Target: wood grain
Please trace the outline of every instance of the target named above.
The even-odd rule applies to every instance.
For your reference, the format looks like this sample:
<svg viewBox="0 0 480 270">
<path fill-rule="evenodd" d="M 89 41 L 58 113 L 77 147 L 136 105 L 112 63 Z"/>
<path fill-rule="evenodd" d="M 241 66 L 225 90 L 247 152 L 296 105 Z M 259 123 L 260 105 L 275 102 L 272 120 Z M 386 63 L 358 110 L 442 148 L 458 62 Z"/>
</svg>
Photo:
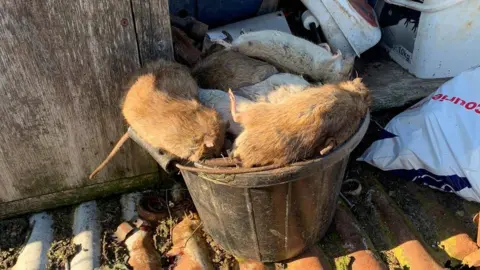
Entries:
<svg viewBox="0 0 480 270">
<path fill-rule="evenodd" d="M 0 219 L 6 218 L 31 212 L 36 212 L 57 207 L 75 204 L 82 202 L 100 198 L 114 194 L 120 194 L 146 188 L 161 188 L 163 187 L 158 185 L 161 181 L 165 180 L 162 174 L 153 173 L 151 174 L 142 175 L 131 178 L 126 178 L 72 189 L 64 190 L 54 193 L 47 194 L 15 201 L 8 202 L 1 204 L 0 211 Z"/>
<path fill-rule="evenodd" d="M 97 183 L 157 171 L 156 166 L 146 152 L 130 141 L 95 180 L 88 180 L 87 176 L 107 155 L 114 144 L 126 130 L 118 104 L 121 97 L 121 86 L 132 72 L 140 66 L 130 0 L 120 0 L 88 1 L 84 0 L 66 1 L 57 0 L 41 1 L 13 0 L 0 0 L 0 79 L 0 161 L 0 202 L 6 202 L 73 189 Z"/>
<path fill-rule="evenodd" d="M 137 39 L 139 46 L 141 63 L 144 64 L 156 60 L 160 58 L 173 60 L 173 48 L 171 35 L 168 0 L 131 0 L 136 29 Z"/>
</svg>

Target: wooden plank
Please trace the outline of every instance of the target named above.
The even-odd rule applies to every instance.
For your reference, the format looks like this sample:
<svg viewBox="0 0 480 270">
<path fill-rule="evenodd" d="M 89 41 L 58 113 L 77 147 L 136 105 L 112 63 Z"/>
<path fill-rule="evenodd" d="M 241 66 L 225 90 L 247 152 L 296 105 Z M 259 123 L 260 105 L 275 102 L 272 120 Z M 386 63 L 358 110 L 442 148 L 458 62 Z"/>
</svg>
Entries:
<svg viewBox="0 0 480 270">
<path fill-rule="evenodd" d="M 107 196 L 107 195 L 118 194 L 129 192 L 143 188 L 150 188 L 156 186 L 163 179 L 164 174 L 160 174 L 161 179 L 157 173 L 153 173 L 130 178 L 126 178 L 82 187 L 53 193 L 1 204 L 0 211 L 0 219 L 2 219 L 31 212 L 35 212 L 67 205 L 76 204 L 82 202 Z"/>
<path fill-rule="evenodd" d="M 415 77 L 393 61 L 384 60 L 375 62 L 367 63 L 361 75 L 365 83 L 369 88 L 371 90 L 373 99 L 372 111 L 375 111 L 403 106 L 418 100 L 429 95 L 445 82 L 449 79 L 420 79 Z"/>
<path fill-rule="evenodd" d="M 173 49 L 170 24 L 168 0 L 131 0 L 132 2 L 133 16 L 135 20 L 135 25 L 138 44 L 139 44 L 140 58 L 142 64 L 161 58 L 173 60 Z"/>
<path fill-rule="evenodd" d="M 140 66 L 130 1 L 120 0 L 87 1 L 83 0 L 66 1 L 56 0 L 45 1 L 11 0 L 0 0 L 0 35 L 3 39 L 0 43 L 0 112 L 2 119 L 0 123 L 0 203 L 73 189 L 87 185 L 157 171 L 157 167 L 147 153 L 130 141 L 95 180 L 88 180 L 87 176 L 109 153 L 113 145 L 126 130 L 120 111 L 121 86 L 126 80 L 128 75 Z"/>
</svg>

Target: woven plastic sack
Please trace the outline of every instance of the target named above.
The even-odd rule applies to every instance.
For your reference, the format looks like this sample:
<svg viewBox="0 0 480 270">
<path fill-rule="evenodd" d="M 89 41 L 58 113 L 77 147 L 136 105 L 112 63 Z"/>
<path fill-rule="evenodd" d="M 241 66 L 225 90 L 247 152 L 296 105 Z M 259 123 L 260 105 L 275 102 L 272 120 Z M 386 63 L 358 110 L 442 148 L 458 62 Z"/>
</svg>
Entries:
<svg viewBox="0 0 480 270">
<path fill-rule="evenodd" d="M 446 192 L 453 192 L 467 200 L 480 202 L 480 67 L 466 71 L 445 83 L 436 91 L 412 107 L 393 118 L 385 128 L 382 138 L 374 142 L 359 159 L 383 170 L 388 171 L 415 182 L 421 183 Z"/>
</svg>

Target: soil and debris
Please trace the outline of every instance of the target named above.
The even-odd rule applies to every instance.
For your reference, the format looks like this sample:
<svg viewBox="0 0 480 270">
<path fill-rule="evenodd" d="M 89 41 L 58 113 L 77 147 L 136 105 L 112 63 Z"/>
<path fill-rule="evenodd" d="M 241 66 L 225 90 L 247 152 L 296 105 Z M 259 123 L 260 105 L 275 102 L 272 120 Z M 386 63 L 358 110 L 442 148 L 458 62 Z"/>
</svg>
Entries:
<svg viewBox="0 0 480 270">
<path fill-rule="evenodd" d="M 169 207 L 168 211 L 170 215 L 160 220 L 159 220 L 154 232 L 153 237 L 155 247 L 161 255 L 162 265 L 167 266 L 172 263 L 172 259 L 167 257 L 165 254 L 172 248 L 172 236 L 171 234 L 173 229 L 185 216 L 190 215 L 195 212 L 191 198 L 187 195 L 184 195 L 182 200 L 175 205 L 169 198 L 165 191 L 170 191 L 169 195 L 172 190 L 168 189 L 169 190 L 159 190 L 158 192 L 154 192 L 147 194 L 150 196 L 154 194 L 161 196 L 167 199 Z M 200 228 L 195 233 L 201 234 L 205 237 L 210 249 L 210 254 L 213 262 L 216 269 L 233 269 L 234 265 L 236 265 L 236 261 L 234 257 L 224 251 L 218 244 L 213 241 L 213 239 Z"/>
<path fill-rule="evenodd" d="M 203 231 L 203 236 L 204 236 L 210 248 L 210 258 L 211 258 L 214 265 L 215 269 L 234 269 L 238 264 L 236 260 L 232 255 L 227 252 L 219 245 L 212 239 L 210 235 L 204 232 Z"/>
<path fill-rule="evenodd" d="M 128 261 L 129 257 L 127 248 L 122 244 L 117 242 L 114 238 L 114 233 L 118 226 L 122 221 L 121 216 L 122 210 L 117 197 L 111 197 L 97 201 L 97 205 L 99 212 L 99 221 L 102 228 L 101 255 L 101 264 L 107 268 L 104 269 L 129 269 L 127 261 Z"/>
<path fill-rule="evenodd" d="M 47 269 L 66 269 L 69 262 L 81 249 L 80 245 L 76 245 L 72 243 L 72 242 L 68 240 L 58 241 L 53 242 L 48 252 L 48 260 Z"/>
<path fill-rule="evenodd" d="M 172 246 L 172 242 L 171 233 L 176 224 L 178 224 L 179 220 L 178 218 L 173 219 L 169 217 L 167 219 L 161 220 L 155 229 L 153 237 L 154 243 L 155 248 L 160 252 L 162 265 L 167 265 L 170 263 L 170 259 L 163 254 L 169 251 Z"/>
<path fill-rule="evenodd" d="M 27 217 L 21 217 L 0 221 L 0 231 L 3 235 L 9 237 L 0 237 L 0 269 L 10 269 L 15 263 L 18 256 L 21 251 L 24 242 L 28 235 L 29 229 L 29 222 Z"/>
<path fill-rule="evenodd" d="M 71 206 L 60 208 L 51 211 L 48 213 L 52 216 L 53 224 L 53 240 L 50 248 L 47 254 L 48 261 L 47 262 L 47 269 L 66 269 L 69 261 L 79 250 L 80 247 L 75 246 L 73 242 L 72 233 L 73 213 L 75 209 Z"/>
</svg>

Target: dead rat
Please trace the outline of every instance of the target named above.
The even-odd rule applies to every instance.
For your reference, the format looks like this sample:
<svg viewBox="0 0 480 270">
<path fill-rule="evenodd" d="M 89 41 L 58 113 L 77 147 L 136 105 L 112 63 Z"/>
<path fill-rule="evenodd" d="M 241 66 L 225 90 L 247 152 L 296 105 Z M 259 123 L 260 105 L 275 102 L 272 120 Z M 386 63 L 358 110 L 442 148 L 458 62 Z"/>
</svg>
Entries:
<svg viewBox="0 0 480 270">
<path fill-rule="evenodd" d="M 234 142 L 233 157 L 242 161 L 243 167 L 252 167 L 256 165 L 283 165 L 310 158 L 319 153 L 325 155 L 334 148 L 344 142 L 354 134 L 362 118 L 367 113 L 370 102 L 370 95 L 366 86 L 357 78 L 355 80 L 315 87 L 309 87 L 301 92 L 293 94 L 278 103 L 259 102 L 248 106 L 241 112 L 236 112 L 235 97 L 230 90 L 231 108 L 233 120 L 242 124 L 244 130 Z"/>
<path fill-rule="evenodd" d="M 278 70 L 273 66 L 265 62 L 251 58 L 240 53 L 226 50 L 222 50 L 214 53 L 201 60 L 193 69 L 193 75 L 201 88 L 212 89 L 226 90 L 230 88 L 235 89 L 257 83 L 264 80 L 274 74 L 278 73 Z"/>
<path fill-rule="evenodd" d="M 223 120 L 228 121 L 229 125 L 227 131 L 235 136 L 239 135 L 243 129 L 240 124 L 234 122 L 232 119 L 230 107 L 229 94 L 225 92 L 220 90 L 208 89 L 200 89 L 198 94 L 200 102 L 206 107 L 213 108 L 221 115 Z M 254 102 L 240 96 L 236 96 L 236 100 L 237 104 L 250 104 Z"/>
<path fill-rule="evenodd" d="M 300 76 L 287 73 L 279 73 L 269 77 L 265 80 L 256 84 L 248 86 L 233 90 L 235 95 L 239 95 L 247 98 L 254 101 L 268 101 L 268 96 L 277 89 L 283 86 L 292 86 L 291 92 L 297 92 L 302 90 L 301 87 L 305 88 L 310 84 Z M 279 93 L 272 95 L 279 95 Z"/>
<path fill-rule="evenodd" d="M 344 57 L 340 51 L 332 53 L 328 44 L 317 45 L 306 40 L 284 32 L 272 30 L 263 30 L 243 34 L 233 41 L 231 46 L 229 46 L 229 50 L 236 51 L 249 56 L 260 59 L 269 63 L 280 69 L 298 74 L 307 75 L 315 81 L 321 81 L 325 83 L 335 83 L 347 79 L 354 64 L 354 57 Z"/>
<path fill-rule="evenodd" d="M 189 99 L 197 99 L 198 91 L 198 85 L 191 75 L 189 69 L 185 66 L 178 63 L 164 60 L 159 60 L 154 62 L 146 64 L 145 68 L 141 69 L 133 78 L 130 83 L 128 89 L 132 88 L 134 84 L 138 82 L 139 77 L 144 75 L 151 74 L 155 75 L 155 88 L 160 91 L 166 93 L 170 98 Z M 122 102 L 123 104 L 129 91 L 127 90 Z"/>
<path fill-rule="evenodd" d="M 139 136 L 153 147 L 161 149 L 180 158 L 192 161 L 197 161 L 201 159 L 215 156 L 220 153 L 224 143 L 225 132 L 227 125 L 215 110 L 201 105 L 197 99 L 198 87 L 195 81 L 186 68 L 179 64 L 162 60 L 152 65 L 148 66 L 146 72 L 136 77 L 126 93 L 122 105 L 122 112 L 126 121 Z M 99 167 L 93 171 L 89 178 L 93 178 L 112 158 L 128 138 L 127 132 L 118 142 L 112 151 Z"/>
</svg>

